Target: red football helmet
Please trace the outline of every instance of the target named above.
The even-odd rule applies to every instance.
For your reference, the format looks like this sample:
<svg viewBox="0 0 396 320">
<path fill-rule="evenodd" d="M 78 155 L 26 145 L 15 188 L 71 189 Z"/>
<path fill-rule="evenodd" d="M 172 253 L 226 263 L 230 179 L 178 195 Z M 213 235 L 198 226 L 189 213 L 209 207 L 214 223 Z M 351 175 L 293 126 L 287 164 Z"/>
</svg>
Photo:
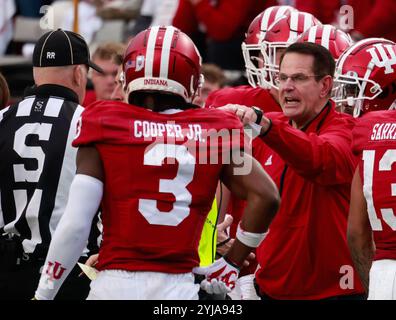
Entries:
<svg viewBox="0 0 396 320">
<path fill-rule="evenodd" d="M 251 23 L 245 36 L 245 40 L 242 44 L 242 50 L 244 58 L 248 81 L 251 86 L 255 87 L 258 85 L 264 88 L 263 75 L 260 69 L 259 61 L 260 59 L 261 44 L 264 39 L 266 32 L 271 25 L 280 18 L 293 12 L 299 12 L 295 8 L 285 5 L 281 6 L 273 6 L 269 7 L 259 14 L 255 18 Z"/>
<path fill-rule="evenodd" d="M 130 42 L 124 56 L 123 69 L 125 76 L 125 88 L 128 96 L 135 91 L 160 91 L 182 96 L 186 102 L 192 102 L 203 82 L 203 77 L 200 72 L 201 68 L 201 57 L 196 47 L 191 39 L 177 28 L 170 26 L 164 27 L 155 26 L 147 29 L 136 35 Z"/>
<path fill-rule="evenodd" d="M 392 109 L 396 108 L 396 44 L 392 41 L 381 38 L 369 38 L 360 41 L 353 45 L 342 54 L 336 64 L 335 89 L 335 93 L 333 99 L 337 104 L 353 107 L 353 116 L 358 117 L 361 112 Z"/>
<path fill-rule="evenodd" d="M 353 44 L 353 42 L 349 34 L 345 33 L 344 31 L 340 30 L 329 24 L 323 25 L 316 25 L 310 28 L 303 33 L 298 37 L 296 42 L 312 42 L 323 46 L 329 50 L 335 60 L 337 61 L 340 55 L 348 48 Z"/>
<path fill-rule="evenodd" d="M 264 65 L 262 69 L 265 73 L 265 83 L 269 86 L 278 89 L 275 80 L 279 71 L 279 61 L 281 53 L 280 49 L 286 49 L 288 46 L 296 41 L 297 37 L 311 27 L 317 25 L 321 25 L 321 22 L 312 15 L 304 12 L 292 12 L 288 15 L 284 16 L 273 23 L 267 31 L 262 44 L 262 53 L 264 57 Z"/>
</svg>

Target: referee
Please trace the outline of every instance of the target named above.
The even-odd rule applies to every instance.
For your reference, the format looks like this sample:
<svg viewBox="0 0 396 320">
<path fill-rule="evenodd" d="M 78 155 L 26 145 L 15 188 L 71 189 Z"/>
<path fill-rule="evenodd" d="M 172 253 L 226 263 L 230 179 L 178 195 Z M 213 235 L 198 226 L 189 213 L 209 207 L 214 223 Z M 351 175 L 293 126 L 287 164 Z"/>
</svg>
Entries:
<svg viewBox="0 0 396 320">
<path fill-rule="evenodd" d="M 37 286 L 52 235 L 63 213 L 68 197 L 69 188 L 75 173 L 76 149 L 70 145 L 75 135 L 76 125 L 83 109 L 80 105 L 84 99 L 88 68 L 92 68 L 99 72 L 103 72 L 100 68 L 91 62 L 88 46 L 83 38 L 75 33 L 59 29 L 47 33 L 38 40 L 33 53 L 33 73 L 35 85 L 25 96 L 21 102 L 0 111 L 0 299 L 31 299 Z M 58 299 L 85 299 L 89 290 L 89 280 L 77 277 L 78 272 L 77 267 L 69 276 L 65 290 L 58 295 Z M 58 272 L 54 276 L 60 276 L 63 270 L 55 265 Z"/>
</svg>

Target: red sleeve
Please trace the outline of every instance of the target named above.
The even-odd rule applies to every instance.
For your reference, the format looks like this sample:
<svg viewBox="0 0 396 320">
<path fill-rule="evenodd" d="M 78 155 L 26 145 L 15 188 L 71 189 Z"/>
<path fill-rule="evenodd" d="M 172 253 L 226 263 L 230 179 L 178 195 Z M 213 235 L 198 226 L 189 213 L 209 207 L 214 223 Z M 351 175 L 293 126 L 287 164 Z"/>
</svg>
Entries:
<svg viewBox="0 0 396 320">
<path fill-rule="evenodd" d="M 356 125 L 352 131 L 352 141 L 351 145 L 352 151 L 354 154 L 358 156 L 360 154 L 361 154 L 363 148 L 362 144 L 363 138 L 364 137 L 363 132 L 365 128 L 361 125 L 361 119 L 357 119 Z"/>
<path fill-rule="evenodd" d="M 234 114 L 230 112 L 226 111 L 220 111 L 225 114 L 222 117 L 222 123 L 227 123 L 228 128 L 231 132 L 231 149 L 236 150 L 248 150 L 250 143 L 250 139 L 245 133 L 243 126 L 239 118 Z M 237 158 L 237 161 L 242 159 Z M 221 134 L 221 129 L 219 131 Z"/>
<path fill-rule="evenodd" d="M 250 144 L 251 146 L 251 141 L 250 137 L 246 134 L 243 126 L 241 121 L 235 114 L 228 111 L 216 110 L 223 113 L 222 119 L 221 123 L 225 124 L 226 122 L 228 128 L 231 132 L 231 146 L 232 150 L 243 150 L 251 155 Z M 234 160 L 238 163 L 243 160 L 239 156 L 239 151 L 235 156 Z M 222 131 L 220 127 L 219 133 L 220 131 L 220 137 Z"/>
<path fill-rule="evenodd" d="M 216 91 L 211 92 L 208 96 L 205 102 L 205 104 L 204 108 L 210 108 L 216 99 L 216 97 L 217 93 L 215 93 L 219 90 L 215 90 Z M 218 89 L 220 90 L 222 89 Z"/>
<path fill-rule="evenodd" d="M 76 147 L 93 144 L 101 140 L 102 138 L 102 130 L 98 114 L 100 106 L 103 102 L 94 102 L 85 108 L 77 124 L 76 136 L 72 143 L 73 146 Z"/>
<path fill-rule="evenodd" d="M 205 102 L 205 108 L 216 108 L 221 107 L 227 104 L 232 103 L 242 104 L 246 99 L 246 95 L 244 90 L 239 89 L 242 87 L 226 87 L 215 90 L 209 94 Z"/>
<path fill-rule="evenodd" d="M 241 28 L 249 17 L 249 10 L 254 3 L 254 0 L 219 0 L 217 6 L 212 5 L 210 0 L 201 0 L 195 7 L 196 15 L 199 21 L 206 27 L 206 31 L 209 37 L 218 41 L 224 41 L 228 40 L 234 36 L 237 30 Z"/>
<path fill-rule="evenodd" d="M 96 100 L 96 95 L 94 90 L 88 90 L 86 93 L 84 100 L 82 104 L 82 106 L 86 107 L 92 103 L 94 103 Z"/>
<path fill-rule="evenodd" d="M 367 12 L 361 13 L 365 16 L 355 18 L 355 22 L 356 26 L 355 30 L 360 32 L 366 37 L 381 37 L 385 34 L 389 34 L 394 29 L 395 25 L 396 7 L 396 2 L 387 0 L 378 0 L 373 2 L 373 7 L 370 8 L 369 15 Z M 395 34 L 394 30 L 392 34 Z"/>
<path fill-rule="evenodd" d="M 247 106 L 255 106 L 261 108 L 265 112 L 275 112 L 282 111 L 281 108 L 274 98 L 273 98 L 268 90 L 260 88 L 253 88 L 249 86 L 240 86 L 236 87 L 228 87 L 216 90 L 209 94 L 205 103 L 205 108 L 212 107 L 216 108 L 230 103 L 233 104 L 239 104 Z"/>
<path fill-rule="evenodd" d="M 178 28 L 185 33 L 190 35 L 192 34 L 198 30 L 198 24 L 197 19 L 195 15 L 194 9 L 190 1 L 186 0 L 180 0 L 175 14 L 172 25 Z"/>
<path fill-rule="evenodd" d="M 294 128 L 278 116 L 269 114 L 272 122 L 272 126 L 266 135 L 262 137 L 263 141 L 272 149 L 291 167 L 299 174 L 305 178 L 313 180 L 317 183 L 325 185 L 332 185 L 350 182 L 354 172 L 356 161 L 351 149 L 352 130 L 354 125 L 354 118 L 342 118 L 334 119 L 331 124 L 318 135 L 315 133 L 306 133 L 300 130 Z"/>
</svg>

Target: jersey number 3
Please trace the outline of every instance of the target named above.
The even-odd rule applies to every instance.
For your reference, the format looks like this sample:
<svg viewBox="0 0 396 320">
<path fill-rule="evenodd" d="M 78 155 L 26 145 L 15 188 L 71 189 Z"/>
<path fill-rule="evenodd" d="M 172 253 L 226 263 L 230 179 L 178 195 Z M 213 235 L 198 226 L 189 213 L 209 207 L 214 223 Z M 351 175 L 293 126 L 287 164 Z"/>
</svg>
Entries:
<svg viewBox="0 0 396 320">
<path fill-rule="evenodd" d="M 363 187 L 364 195 L 366 199 L 367 203 L 367 207 L 370 223 L 373 231 L 379 231 L 383 230 L 382 224 L 381 220 L 377 217 L 376 210 L 374 206 L 373 196 L 372 192 L 373 186 L 373 177 L 374 169 L 375 151 L 373 150 L 363 150 L 364 172 L 364 183 Z M 379 171 L 391 171 L 392 165 L 396 160 L 396 150 L 387 150 L 384 154 L 379 163 Z M 380 208 L 381 215 L 386 224 L 394 231 L 396 231 L 396 218 L 392 209 L 390 208 Z M 396 197 L 396 183 L 392 183 L 390 186 L 391 190 L 391 195 Z"/>
<path fill-rule="evenodd" d="M 193 197 L 186 187 L 192 181 L 194 173 L 196 160 L 193 155 L 189 153 L 186 147 L 182 145 L 164 144 L 158 144 L 144 154 L 144 165 L 157 166 L 162 166 L 163 160 L 167 158 L 173 158 L 177 160 L 178 164 L 177 176 L 173 179 L 159 179 L 159 192 L 166 193 L 170 192 L 174 194 L 176 200 L 173 205 L 173 209 L 168 212 L 163 212 L 158 209 L 156 200 L 148 199 L 139 199 L 139 211 L 150 224 L 158 225 L 177 226 L 190 214 L 190 205 Z"/>
</svg>

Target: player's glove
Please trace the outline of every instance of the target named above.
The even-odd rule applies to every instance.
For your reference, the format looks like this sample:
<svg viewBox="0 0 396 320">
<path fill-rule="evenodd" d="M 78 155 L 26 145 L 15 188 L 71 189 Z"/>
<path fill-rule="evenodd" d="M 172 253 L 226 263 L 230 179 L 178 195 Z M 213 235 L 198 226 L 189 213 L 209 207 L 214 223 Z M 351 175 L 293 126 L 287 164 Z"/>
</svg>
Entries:
<svg viewBox="0 0 396 320">
<path fill-rule="evenodd" d="M 225 294 L 230 292 L 234 287 L 239 274 L 239 267 L 226 260 L 227 259 L 223 257 L 212 264 L 206 267 L 197 267 L 193 269 L 194 273 L 206 276 L 206 279 L 201 282 L 201 288 L 210 294 Z"/>
</svg>

